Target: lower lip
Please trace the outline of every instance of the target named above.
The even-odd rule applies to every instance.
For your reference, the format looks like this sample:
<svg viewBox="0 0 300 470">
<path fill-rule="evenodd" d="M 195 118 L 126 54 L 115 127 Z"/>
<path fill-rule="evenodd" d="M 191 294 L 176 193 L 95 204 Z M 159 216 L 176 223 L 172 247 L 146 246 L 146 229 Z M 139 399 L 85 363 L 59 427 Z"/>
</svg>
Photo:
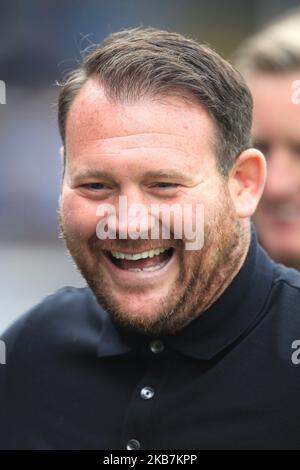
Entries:
<svg viewBox="0 0 300 470">
<path fill-rule="evenodd" d="M 176 251 L 174 248 L 172 254 L 168 261 L 161 269 L 154 271 L 147 272 L 142 270 L 137 272 L 133 272 L 125 269 L 120 268 L 113 263 L 108 257 L 101 253 L 101 259 L 107 270 L 113 279 L 123 284 L 129 283 L 132 287 L 133 282 L 136 285 L 145 284 L 145 281 L 159 280 L 171 270 L 174 266 L 176 262 Z"/>
</svg>

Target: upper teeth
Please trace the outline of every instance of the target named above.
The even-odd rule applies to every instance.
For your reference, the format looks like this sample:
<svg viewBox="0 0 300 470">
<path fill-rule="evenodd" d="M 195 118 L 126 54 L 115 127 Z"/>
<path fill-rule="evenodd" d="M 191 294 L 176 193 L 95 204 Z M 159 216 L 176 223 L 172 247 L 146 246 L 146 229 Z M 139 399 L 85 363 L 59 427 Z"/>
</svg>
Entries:
<svg viewBox="0 0 300 470">
<path fill-rule="evenodd" d="M 165 251 L 169 249 L 168 247 L 164 248 L 158 248 L 148 251 L 132 254 L 124 253 L 116 251 L 111 251 L 111 253 L 114 257 L 119 259 L 136 260 L 144 258 L 156 256 Z"/>
</svg>

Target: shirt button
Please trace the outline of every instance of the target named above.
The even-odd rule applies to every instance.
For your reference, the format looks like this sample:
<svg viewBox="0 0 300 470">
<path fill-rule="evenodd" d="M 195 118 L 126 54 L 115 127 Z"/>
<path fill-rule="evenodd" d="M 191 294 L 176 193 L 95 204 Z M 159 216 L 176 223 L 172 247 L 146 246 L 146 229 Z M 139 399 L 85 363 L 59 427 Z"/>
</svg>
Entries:
<svg viewBox="0 0 300 470">
<path fill-rule="evenodd" d="M 127 451 L 128 450 L 136 450 L 140 449 L 140 443 L 139 441 L 135 439 L 130 439 L 126 446 Z"/>
<path fill-rule="evenodd" d="M 154 395 L 154 389 L 151 387 L 145 387 L 141 390 L 140 395 L 141 397 L 146 400 L 151 399 Z"/>
<path fill-rule="evenodd" d="M 150 347 L 151 351 L 156 354 L 162 352 L 164 349 L 164 343 L 160 340 L 155 340 L 151 342 Z"/>
</svg>

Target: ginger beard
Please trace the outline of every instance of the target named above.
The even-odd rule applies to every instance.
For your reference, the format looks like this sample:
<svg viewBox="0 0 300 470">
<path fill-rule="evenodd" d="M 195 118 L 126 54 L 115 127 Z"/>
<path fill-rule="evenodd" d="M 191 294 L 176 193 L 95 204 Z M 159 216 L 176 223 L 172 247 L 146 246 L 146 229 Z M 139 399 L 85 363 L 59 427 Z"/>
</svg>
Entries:
<svg viewBox="0 0 300 470">
<path fill-rule="evenodd" d="M 222 192 L 217 199 L 223 202 L 208 209 L 208 213 L 205 219 L 204 234 L 204 246 L 199 250 L 184 250 L 185 239 L 160 240 L 133 240 L 129 239 L 103 240 L 98 239 L 96 233 L 86 241 L 75 235 L 73 230 L 69 230 L 67 210 L 65 215 L 61 204 L 59 212 L 59 222 L 62 238 L 79 271 L 85 279 L 100 305 L 109 313 L 113 322 L 120 327 L 152 336 L 156 336 L 164 334 L 173 334 L 188 324 L 210 306 L 221 294 L 229 284 L 241 265 L 247 242 L 241 221 L 236 213 L 227 188 L 223 188 Z M 168 294 L 156 302 L 156 311 L 148 315 L 140 309 L 138 313 L 131 311 L 129 301 L 124 306 L 116 297 L 113 288 L 108 281 L 100 254 L 102 250 L 120 250 L 134 248 L 137 252 L 141 246 L 145 250 L 167 244 L 173 246 L 178 259 L 179 269 L 177 277 L 174 284 L 170 286 Z M 149 287 L 142 287 L 132 286 L 132 295 L 142 295 Z"/>
</svg>

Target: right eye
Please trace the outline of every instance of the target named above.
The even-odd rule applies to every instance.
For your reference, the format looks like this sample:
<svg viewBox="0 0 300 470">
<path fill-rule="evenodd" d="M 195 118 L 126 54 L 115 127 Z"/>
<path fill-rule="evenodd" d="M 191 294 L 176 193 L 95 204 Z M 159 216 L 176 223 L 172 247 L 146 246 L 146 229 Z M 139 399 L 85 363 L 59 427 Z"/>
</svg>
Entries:
<svg viewBox="0 0 300 470">
<path fill-rule="evenodd" d="M 86 183 L 88 184 L 83 184 L 79 186 L 84 189 L 89 189 L 93 191 L 101 190 L 106 189 L 110 189 L 102 183 Z"/>
<path fill-rule="evenodd" d="M 300 143 L 294 143 L 290 145 L 290 149 L 293 155 L 299 158 L 300 154 Z"/>
</svg>

